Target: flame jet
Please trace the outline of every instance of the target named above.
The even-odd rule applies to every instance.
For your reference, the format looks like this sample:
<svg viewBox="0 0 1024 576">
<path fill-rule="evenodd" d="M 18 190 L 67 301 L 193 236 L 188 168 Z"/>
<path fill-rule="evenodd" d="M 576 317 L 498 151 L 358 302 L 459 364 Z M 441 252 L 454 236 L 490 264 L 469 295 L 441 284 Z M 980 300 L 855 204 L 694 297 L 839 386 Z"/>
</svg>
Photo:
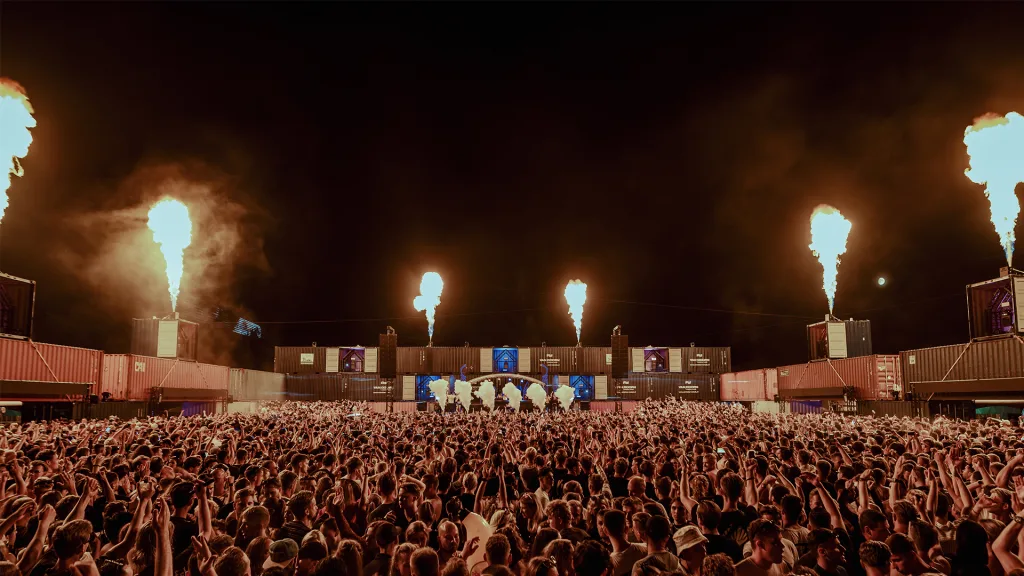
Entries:
<svg viewBox="0 0 1024 576">
<path fill-rule="evenodd" d="M 847 239 L 852 228 L 852 224 L 842 216 L 838 210 L 828 205 L 821 205 L 815 208 L 810 219 L 810 225 L 812 242 L 809 246 L 814 256 L 817 257 L 823 268 L 823 286 L 828 302 L 830 314 L 833 310 L 837 286 L 838 266 L 840 262 L 840 258 L 846 251 Z"/>
<path fill-rule="evenodd" d="M 964 173 L 973 183 L 985 185 L 985 193 L 990 203 L 991 220 L 999 237 L 1009 266 L 1011 266 L 1015 241 L 1015 224 L 1021 208 L 1015 190 L 1017 184 L 1024 181 L 1024 117 L 1014 111 L 1004 116 L 989 114 L 977 119 L 973 125 L 966 128 L 964 140 L 970 160 L 970 167 Z"/>
<path fill-rule="evenodd" d="M 443 288 L 443 282 L 441 276 L 435 272 L 428 272 L 423 275 L 420 286 L 420 295 L 414 298 L 413 305 L 416 310 L 421 312 L 425 311 L 428 324 L 428 334 L 430 343 L 432 346 L 432 337 L 434 332 L 435 314 L 436 308 L 440 302 L 440 298 Z"/>
<path fill-rule="evenodd" d="M 148 227 L 153 231 L 154 241 L 159 244 L 166 263 L 166 270 L 172 307 L 172 311 L 176 310 L 177 301 L 180 291 L 180 285 L 183 274 L 183 252 L 192 242 L 192 225 L 187 207 L 179 201 L 171 198 L 164 198 L 152 207 L 149 213 Z"/>
<path fill-rule="evenodd" d="M 29 129 L 36 127 L 36 121 L 32 115 L 33 109 L 21 86 L 9 80 L 0 77 L 0 221 L 2 221 L 8 202 L 7 192 L 11 184 L 11 175 L 21 177 L 24 172 L 19 161 L 27 156 L 32 140 L 32 135 Z"/>
<path fill-rule="evenodd" d="M 578 344 L 579 345 L 581 341 L 581 330 L 582 326 L 583 310 L 586 299 L 587 285 L 580 280 L 576 279 L 569 282 L 566 286 L 564 294 L 569 307 L 569 314 L 573 320 L 576 332 Z"/>
</svg>

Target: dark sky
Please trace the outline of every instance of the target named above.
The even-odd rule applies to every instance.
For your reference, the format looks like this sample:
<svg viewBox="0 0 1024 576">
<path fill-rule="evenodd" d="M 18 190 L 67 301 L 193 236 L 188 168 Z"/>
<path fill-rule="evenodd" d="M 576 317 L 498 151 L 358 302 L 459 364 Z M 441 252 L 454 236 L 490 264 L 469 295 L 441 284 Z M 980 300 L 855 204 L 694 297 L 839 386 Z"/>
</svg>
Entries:
<svg viewBox="0 0 1024 576">
<path fill-rule="evenodd" d="M 1024 6 L 1017 4 L 833 4 L 527 5 L 5 3 L 0 4 L 0 72 L 25 86 L 39 121 L 23 178 L 15 180 L 0 242 L 0 269 L 39 281 L 36 339 L 126 352 L 131 318 L 167 313 L 166 285 L 145 231 L 144 211 L 162 192 L 178 190 L 195 202 L 198 223 L 184 290 L 205 301 L 235 307 L 265 326 L 261 344 L 367 345 L 390 323 L 405 346 L 426 343 L 426 322 L 411 307 L 422 272 L 436 269 L 446 281 L 434 342 L 439 345 L 568 345 L 575 342 L 561 289 L 576 276 L 590 285 L 583 343 L 606 346 L 611 328 L 620 323 L 634 345 L 732 345 L 738 369 L 805 361 L 805 324 L 827 312 L 818 263 L 809 252 L 808 214 L 823 201 L 839 208 L 854 225 L 840 273 L 836 314 L 871 319 L 877 353 L 959 342 L 968 339 L 964 285 L 996 276 L 1004 261 L 981 188 L 967 181 L 963 129 L 984 112 L 1024 111 Z M 317 324 L 271 324 L 307 320 L 351 320 Z M 874 284 L 879 273 L 891 279 L 885 290 Z"/>
</svg>

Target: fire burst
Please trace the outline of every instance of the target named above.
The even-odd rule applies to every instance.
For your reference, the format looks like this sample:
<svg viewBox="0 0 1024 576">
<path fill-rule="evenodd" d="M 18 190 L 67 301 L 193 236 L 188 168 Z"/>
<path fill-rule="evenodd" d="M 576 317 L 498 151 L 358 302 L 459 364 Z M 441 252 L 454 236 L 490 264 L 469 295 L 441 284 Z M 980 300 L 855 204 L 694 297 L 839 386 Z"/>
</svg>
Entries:
<svg viewBox="0 0 1024 576">
<path fill-rule="evenodd" d="M 192 226 L 187 207 L 179 201 L 171 198 L 164 198 L 152 207 L 149 213 L 148 227 L 153 231 L 154 241 L 160 245 L 160 249 L 166 261 L 166 270 L 172 306 L 172 310 L 176 310 L 176 305 L 180 290 L 180 285 L 183 274 L 183 252 L 191 244 L 192 236 Z"/>
<path fill-rule="evenodd" d="M 838 266 L 840 262 L 840 258 L 846 251 L 847 238 L 852 228 L 852 224 L 842 216 L 838 210 L 828 205 L 821 205 L 814 209 L 810 221 L 812 242 L 809 247 L 816 258 L 817 257 L 823 268 L 823 287 L 827 297 L 830 314 L 833 310 L 837 284 Z"/>
<path fill-rule="evenodd" d="M 569 282 L 566 287 L 564 294 L 569 307 L 569 314 L 572 318 L 576 330 L 578 345 L 581 339 L 581 334 L 583 310 L 586 298 L 587 285 L 578 279 Z"/>
<path fill-rule="evenodd" d="M 414 298 L 413 305 L 416 310 L 421 312 L 425 311 L 428 324 L 428 333 L 431 344 L 434 330 L 435 316 L 436 307 L 440 304 L 440 298 L 443 288 L 443 281 L 439 274 L 435 272 L 428 272 L 423 275 L 420 286 L 420 295 Z"/>
<path fill-rule="evenodd" d="M 22 176 L 23 170 L 18 160 L 27 156 L 32 137 L 29 129 L 36 126 L 36 122 L 32 115 L 33 110 L 21 86 L 9 80 L 0 78 L 0 173 L 0 221 L 2 221 L 8 202 L 7 191 L 11 184 L 11 175 Z"/>
<path fill-rule="evenodd" d="M 1016 185 L 1024 180 L 1024 117 L 1013 111 L 1002 117 L 991 113 L 978 119 L 966 129 L 964 139 L 971 165 L 964 173 L 975 184 L 986 184 L 985 193 L 990 202 L 991 220 L 999 237 L 1006 256 L 1008 265 L 1012 265 L 1012 259 L 1015 240 L 1015 224 L 1020 211 L 1020 205 L 1015 192 Z"/>
</svg>

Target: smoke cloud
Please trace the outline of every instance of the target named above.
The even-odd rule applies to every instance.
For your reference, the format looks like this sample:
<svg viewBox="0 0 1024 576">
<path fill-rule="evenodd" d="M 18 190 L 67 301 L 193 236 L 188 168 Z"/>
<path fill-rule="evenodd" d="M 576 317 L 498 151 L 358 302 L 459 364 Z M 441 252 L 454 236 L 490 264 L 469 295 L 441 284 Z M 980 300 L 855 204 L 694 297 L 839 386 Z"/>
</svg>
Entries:
<svg viewBox="0 0 1024 576">
<path fill-rule="evenodd" d="M 480 398 L 483 405 L 487 410 L 492 411 L 494 410 L 494 406 L 496 393 L 493 382 L 489 380 L 485 380 L 473 394 Z"/>
<path fill-rule="evenodd" d="M 448 400 L 448 382 L 444 380 L 438 379 L 431 381 L 428 385 L 428 387 L 434 395 L 439 405 L 441 412 L 443 412 L 446 408 Z"/>
<path fill-rule="evenodd" d="M 468 382 L 461 380 L 456 380 L 454 384 L 455 392 L 455 396 L 465 409 L 468 413 L 469 412 L 473 396 L 472 385 Z"/>
<path fill-rule="evenodd" d="M 570 408 L 575 396 L 574 389 L 569 386 L 561 385 L 555 392 L 555 397 L 557 398 L 564 410 L 568 411 Z"/>
<path fill-rule="evenodd" d="M 510 382 L 503 387 L 502 392 L 507 398 L 510 408 L 515 411 L 519 410 L 522 399 L 522 392 L 513 384 Z"/>
<path fill-rule="evenodd" d="M 546 394 L 544 387 L 534 382 L 527 388 L 526 396 L 533 404 L 536 409 L 543 410 L 545 406 Z"/>
</svg>

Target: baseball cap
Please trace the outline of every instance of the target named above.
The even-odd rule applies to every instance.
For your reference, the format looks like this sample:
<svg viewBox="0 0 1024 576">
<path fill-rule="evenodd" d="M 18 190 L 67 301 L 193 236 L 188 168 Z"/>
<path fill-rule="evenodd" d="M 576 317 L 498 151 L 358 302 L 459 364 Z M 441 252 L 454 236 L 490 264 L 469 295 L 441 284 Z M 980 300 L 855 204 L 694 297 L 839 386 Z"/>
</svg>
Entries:
<svg viewBox="0 0 1024 576">
<path fill-rule="evenodd" d="M 270 555 L 264 563 L 263 567 L 265 570 L 274 567 L 287 567 L 290 562 L 298 556 L 299 550 L 298 544 L 293 539 L 284 539 L 273 542 L 270 547 Z"/>
</svg>

